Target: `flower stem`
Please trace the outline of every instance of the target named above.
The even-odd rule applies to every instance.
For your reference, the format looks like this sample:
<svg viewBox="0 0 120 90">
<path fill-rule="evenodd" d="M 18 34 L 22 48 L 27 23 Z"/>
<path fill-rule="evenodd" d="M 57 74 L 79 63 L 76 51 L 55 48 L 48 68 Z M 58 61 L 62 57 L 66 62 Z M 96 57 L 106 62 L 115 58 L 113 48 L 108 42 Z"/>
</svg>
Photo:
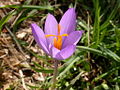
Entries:
<svg viewBox="0 0 120 90">
<path fill-rule="evenodd" d="M 54 63 L 54 70 L 53 77 L 53 81 L 52 85 L 51 90 L 56 90 L 57 79 L 55 78 L 57 78 L 58 70 L 58 60 L 55 60 Z"/>
</svg>

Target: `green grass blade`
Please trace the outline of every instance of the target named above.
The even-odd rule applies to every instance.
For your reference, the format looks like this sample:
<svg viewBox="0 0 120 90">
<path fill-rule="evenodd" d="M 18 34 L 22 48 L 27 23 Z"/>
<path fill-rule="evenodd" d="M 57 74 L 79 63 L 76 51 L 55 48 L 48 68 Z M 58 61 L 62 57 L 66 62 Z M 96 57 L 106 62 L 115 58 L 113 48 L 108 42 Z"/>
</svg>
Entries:
<svg viewBox="0 0 120 90">
<path fill-rule="evenodd" d="M 95 43 L 95 47 L 98 45 L 100 40 L 99 41 L 100 37 L 100 27 L 99 29 L 100 25 L 100 11 L 99 2 L 100 1 L 96 0 L 96 2 L 94 6 L 95 6 L 95 22 L 94 20 L 95 24 L 94 22 L 93 33 L 93 40 Z"/>
<path fill-rule="evenodd" d="M 118 10 L 120 6 L 119 3 L 117 3 L 114 8 L 105 22 L 100 26 L 100 30 L 102 30 L 107 27 L 110 23 L 110 19 L 111 21 L 115 16 L 116 15 Z"/>
<path fill-rule="evenodd" d="M 49 73 L 53 73 L 53 70 L 51 69 L 52 70 L 48 69 L 39 69 L 34 67 L 30 67 L 35 71 L 38 72 Z"/>
<path fill-rule="evenodd" d="M 115 28 L 115 32 L 116 42 L 117 50 L 119 50 L 120 48 L 120 29 L 119 28 Z"/>
<path fill-rule="evenodd" d="M 49 6 L 42 6 L 30 5 L 3 5 L 5 6 L 1 6 L 0 8 L 16 8 L 29 9 L 33 9 L 46 10 L 53 10 L 53 7 Z"/>
<path fill-rule="evenodd" d="M 7 14 L 9 15 L 7 15 L 0 20 L 0 33 L 1 31 L 3 26 L 7 21 L 8 23 L 8 21 L 15 13 L 16 12 L 12 11 Z"/>
<path fill-rule="evenodd" d="M 62 77 L 65 73 L 66 75 L 66 72 L 70 71 L 69 70 L 73 65 L 76 61 L 80 60 L 80 57 L 76 57 L 78 58 L 74 58 L 70 59 L 71 63 L 66 67 L 65 68 L 61 73 L 60 72 L 58 78 Z"/>
<path fill-rule="evenodd" d="M 92 80 L 92 82 L 95 82 L 101 79 L 102 78 L 103 78 L 108 75 L 112 73 L 112 72 L 120 69 L 120 67 L 116 67 L 111 70 L 100 75 Z"/>
<path fill-rule="evenodd" d="M 18 19 L 14 25 L 13 24 L 13 28 L 17 28 L 18 25 L 23 21 L 29 18 L 31 18 L 36 14 L 37 10 L 35 9 L 31 10 L 33 11 L 28 10 L 27 12 L 27 10 L 22 13 L 25 14 L 20 16 L 22 17 L 18 18 Z"/>
<path fill-rule="evenodd" d="M 99 50 L 95 49 L 82 46 L 77 46 L 77 48 L 84 51 L 88 51 L 92 53 L 97 54 L 104 57 L 108 59 L 112 59 L 118 62 L 120 62 L 120 57 L 116 54 L 110 50 L 107 49 L 100 46 L 100 48 L 103 50 Z"/>
</svg>

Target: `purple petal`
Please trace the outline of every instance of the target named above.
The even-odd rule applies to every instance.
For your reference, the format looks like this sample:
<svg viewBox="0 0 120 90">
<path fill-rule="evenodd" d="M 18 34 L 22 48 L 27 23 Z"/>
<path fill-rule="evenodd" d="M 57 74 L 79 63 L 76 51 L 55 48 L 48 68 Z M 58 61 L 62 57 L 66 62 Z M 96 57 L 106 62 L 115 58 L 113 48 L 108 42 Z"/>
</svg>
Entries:
<svg viewBox="0 0 120 90">
<path fill-rule="evenodd" d="M 48 45 L 49 54 L 51 57 L 52 53 L 52 49 L 53 45 L 51 44 Z"/>
<path fill-rule="evenodd" d="M 45 24 L 45 35 L 51 35 L 49 34 L 53 35 L 57 35 L 58 31 L 57 28 L 58 30 L 58 23 L 54 17 L 53 15 L 49 14 L 48 14 Z M 55 37 L 52 36 L 50 37 L 47 38 L 47 39 L 49 43 L 53 43 L 53 38 Z"/>
<path fill-rule="evenodd" d="M 62 49 L 63 48 L 64 48 L 68 45 L 74 45 L 72 44 L 76 45 L 80 39 L 82 35 L 83 31 L 82 30 L 80 31 L 74 31 L 67 36 L 69 37 L 65 38 L 65 39 L 63 43 Z"/>
<path fill-rule="evenodd" d="M 68 58 L 75 52 L 76 46 L 74 45 L 70 45 L 60 51 L 55 57 L 55 59 L 59 60 L 63 60 Z"/>
<path fill-rule="evenodd" d="M 47 48 L 47 44 L 44 32 L 42 30 L 39 26 L 35 24 L 31 24 L 32 32 L 35 39 L 35 40 L 39 46 L 41 48 L 42 48 L 45 53 L 49 54 L 49 52 Z"/>
<path fill-rule="evenodd" d="M 52 53 L 51 57 L 52 56 L 54 59 L 55 57 L 60 51 L 61 50 L 59 50 L 53 46 L 51 51 Z"/>
<path fill-rule="evenodd" d="M 75 9 L 73 8 L 71 8 L 67 10 L 60 21 L 61 30 L 61 34 L 63 34 L 68 33 L 68 34 L 75 30 L 76 24 L 76 16 Z"/>
</svg>

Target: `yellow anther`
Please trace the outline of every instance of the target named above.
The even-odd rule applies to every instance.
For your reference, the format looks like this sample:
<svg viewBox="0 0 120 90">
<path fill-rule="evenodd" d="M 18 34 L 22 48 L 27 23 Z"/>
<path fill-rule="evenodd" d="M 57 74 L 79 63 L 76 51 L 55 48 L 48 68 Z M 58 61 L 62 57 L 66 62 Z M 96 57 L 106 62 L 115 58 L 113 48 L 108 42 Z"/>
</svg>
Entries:
<svg viewBox="0 0 120 90">
<path fill-rule="evenodd" d="M 63 34 L 60 36 L 68 36 L 68 34 Z"/>
<path fill-rule="evenodd" d="M 53 36 L 57 36 L 55 35 L 45 35 L 46 38 Z"/>
</svg>

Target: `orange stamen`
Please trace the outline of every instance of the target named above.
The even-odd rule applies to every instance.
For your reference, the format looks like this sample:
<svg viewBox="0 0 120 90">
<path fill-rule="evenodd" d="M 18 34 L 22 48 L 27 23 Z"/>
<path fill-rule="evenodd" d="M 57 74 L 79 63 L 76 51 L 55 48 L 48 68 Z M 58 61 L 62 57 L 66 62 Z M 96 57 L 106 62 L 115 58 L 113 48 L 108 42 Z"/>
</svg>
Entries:
<svg viewBox="0 0 120 90">
<path fill-rule="evenodd" d="M 62 47 L 62 36 L 58 36 L 57 45 L 56 49 L 57 47 L 60 51 Z"/>
<path fill-rule="evenodd" d="M 61 28 L 60 24 L 58 24 L 58 35 L 60 35 L 60 32 Z"/>
<path fill-rule="evenodd" d="M 55 36 L 54 40 L 53 41 L 54 43 L 54 47 L 58 48 L 57 49 L 61 50 L 62 46 L 62 37 L 64 36 L 68 36 L 68 34 L 64 34 L 60 35 L 61 26 L 58 24 L 58 35 L 50 35 L 52 34 L 48 35 L 45 35 L 46 38 L 53 36 Z"/>
<path fill-rule="evenodd" d="M 58 39 L 54 38 L 54 46 L 57 47 L 57 40 Z"/>
</svg>

